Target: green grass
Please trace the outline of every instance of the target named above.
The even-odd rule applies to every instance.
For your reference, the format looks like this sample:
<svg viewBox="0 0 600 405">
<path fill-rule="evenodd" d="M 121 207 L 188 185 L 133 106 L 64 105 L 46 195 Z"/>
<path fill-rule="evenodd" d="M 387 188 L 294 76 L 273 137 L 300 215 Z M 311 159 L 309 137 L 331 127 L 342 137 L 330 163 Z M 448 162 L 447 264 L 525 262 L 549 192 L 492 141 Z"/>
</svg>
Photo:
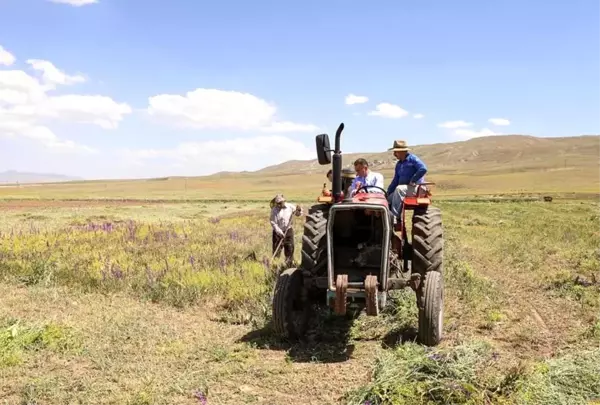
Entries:
<svg viewBox="0 0 600 405">
<path fill-rule="evenodd" d="M 29 352 L 44 350 L 51 350 L 59 353 L 77 349 L 80 343 L 69 328 L 55 323 L 48 323 L 44 325 L 30 325 L 24 324 L 19 320 L 5 320 L 0 325 L 0 368 L 16 366 L 22 363 Z"/>
<path fill-rule="evenodd" d="M 265 295 L 269 287 L 267 281 L 271 280 L 270 255 L 264 240 L 269 235 L 259 217 L 250 215 L 240 218 L 233 216 L 228 218 L 210 217 L 188 220 L 182 218 L 175 222 L 149 222 L 94 216 L 78 220 L 58 219 L 63 222 L 42 230 L 31 222 L 12 227 L 0 235 L 0 253 L 2 257 L 0 277 L 5 281 L 27 285 L 68 286 L 87 291 L 101 291 L 106 292 L 127 291 L 141 298 L 167 302 L 177 306 L 222 298 L 229 307 L 240 307 Z M 178 213 L 187 218 L 186 210 Z"/>
<path fill-rule="evenodd" d="M 591 403 L 600 400 L 600 348 L 566 355 L 540 363 L 529 373 L 516 383 L 516 389 L 512 397 L 515 404 L 540 404 Z"/>
<path fill-rule="evenodd" d="M 594 283 L 600 269 L 600 240 L 597 204 L 579 202 L 554 205 L 538 203 L 505 204 L 487 203 L 442 204 L 446 231 L 446 330 L 453 342 L 430 351 L 410 341 L 379 354 L 369 383 L 349 393 L 346 397 L 347 404 L 443 404 L 447 403 L 462 404 L 584 404 L 600 399 L 600 342 L 598 330 L 600 311 L 600 283 Z M 527 367 L 510 366 L 515 358 L 530 361 Z M 592 281 L 586 286 L 576 284 L 578 275 Z M 551 353 L 557 357 L 542 360 Z M 389 319 L 385 325 L 394 325 Z"/>
<path fill-rule="evenodd" d="M 413 291 L 397 292 L 380 318 L 361 316 L 348 324 L 322 313 L 308 343 L 293 346 L 275 339 L 270 328 L 270 296 L 279 261 L 271 262 L 267 203 L 117 205 L 106 203 L 72 207 L 69 202 L 34 208 L 11 208 L 4 211 L 0 225 L 0 403 L 198 403 L 199 391 L 212 403 L 338 403 L 435 404 L 582 403 L 598 394 L 597 368 L 600 339 L 600 284 L 593 283 L 600 265 L 599 205 L 589 201 L 553 202 L 440 202 L 445 228 L 445 338 L 441 346 L 431 351 L 415 343 L 416 311 Z M 296 257 L 299 261 L 302 221 L 296 221 Z"/>
<path fill-rule="evenodd" d="M 446 349 L 427 350 L 422 346 L 410 343 L 379 355 L 374 368 L 372 380 L 369 384 L 349 393 L 346 399 L 348 404 L 370 404 L 374 405 L 395 404 L 458 404 L 481 405 L 493 403 L 500 404 L 546 404 L 550 405 L 569 404 L 584 404 L 600 397 L 600 349 L 584 351 L 542 362 L 528 369 L 517 367 L 502 374 L 494 370 L 500 361 L 498 353 L 484 341 L 471 341 Z"/>
</svg>

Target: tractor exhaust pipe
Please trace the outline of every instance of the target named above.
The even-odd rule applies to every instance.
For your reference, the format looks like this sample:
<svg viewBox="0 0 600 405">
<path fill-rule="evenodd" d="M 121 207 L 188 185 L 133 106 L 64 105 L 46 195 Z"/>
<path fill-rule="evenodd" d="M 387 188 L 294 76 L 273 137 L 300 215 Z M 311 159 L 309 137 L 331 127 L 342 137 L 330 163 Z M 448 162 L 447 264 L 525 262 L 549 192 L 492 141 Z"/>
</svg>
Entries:
<svg viewBox="0 0 600 405">
<path fill-rule="evenodd" d="M 340 142 L 341 134 L 344 128 L 344 123 L 341 123 L 338 128 L 336 132 L 335 141 L 335 146 L 334 153 L 332 159 L 332 188 L 333 200 L 337 202 L 341 201 L 342 197 L 342 181 L 341 177 L 342 163 L 342 156 L 340 148 Z"/>
</svg>

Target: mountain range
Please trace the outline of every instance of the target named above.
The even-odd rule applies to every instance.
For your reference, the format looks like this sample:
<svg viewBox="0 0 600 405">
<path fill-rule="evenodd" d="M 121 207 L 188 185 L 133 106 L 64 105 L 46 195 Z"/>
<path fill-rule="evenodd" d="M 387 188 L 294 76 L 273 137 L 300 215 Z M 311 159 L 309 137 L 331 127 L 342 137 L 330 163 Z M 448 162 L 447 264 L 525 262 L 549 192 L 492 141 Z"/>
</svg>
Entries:
<svg viewBox="0 0 600 405">
<path fill-rule="evenodd" d="M 497 182 L 520 187 L 548 186 L 552 184 L 554 188 L 584 187 L 589 190 L 596 190 L 600 184 L 600 135 L 587 135 L 568 137 L 550 137 L 546 138 L 522 135 L 503 135 L 474 138 L 464 141 L 413 146 L 412 152 L 419 156 L 428 166 L 429 181 L 439 181 L 443 189 L 470 189 L 469 183 L 478 183 L 477 188 Z M 322 179 L 329 167 L 318 165 L 315 152 L 315 159 L 302 161 L 296 160 L 288 161 L 251 172 L 222 172 L 207 176 L 186 176 L 201 182 L 249 180 L 270 183 L 291 176 Z M 371 169 L 383 173 L 388 182 L 391 178 L 396 161 L 390 151 L 343 154 L 343 167 L 352 167 L 352 162 L 360 156 L 368 160 Z M 66 182 L 83 179 L 77 177 L 58 174 L 0 171 L 0 184 Z M 161 179 L 178 182 L 183 181 L 185 177 L 178 176 Z M 76 183 L 71 183 L 72 187 L 81 187 Z"/>
<path fill-rule="evenodd" d="M 430 172 L 448 174 L 461 174 L 470 173 L 481 175 L 500 173 L 563 169 L 568 168 L 588 168 L 598 175 L 600 160 L 600 135 L 588 135 L 569 137 L 559 137 L 545 138 L 521 135 L 503 135 L 473 138 L 465 141 L 414 146 L 411 151 L 421 158 L 427 165 Z M 353 161 L 359 157 L 367 159 L 372 169 L 387 172 L 392 171 L 397 161 L 390 151 L 372 152 L 343 154 L 343 167 L 351 166 Z M 315 159 L 310 161 L 290 161 L 261 169 L 257 173 L 267 174 L 284 173 L 302 173 L 323 172 L 323 168 Z"/>
<path fill-rule="evenodd" d="M 0 183 L 11 184 L 19 183 L 23 184 L 36 183 L 42 183 L 61 182 L 77 180 L 81 180 L 81 178 L 59 174 L 43 173 L 22 172 L 11 170 L 8 171 L 0 172 Z"/>
</svg>

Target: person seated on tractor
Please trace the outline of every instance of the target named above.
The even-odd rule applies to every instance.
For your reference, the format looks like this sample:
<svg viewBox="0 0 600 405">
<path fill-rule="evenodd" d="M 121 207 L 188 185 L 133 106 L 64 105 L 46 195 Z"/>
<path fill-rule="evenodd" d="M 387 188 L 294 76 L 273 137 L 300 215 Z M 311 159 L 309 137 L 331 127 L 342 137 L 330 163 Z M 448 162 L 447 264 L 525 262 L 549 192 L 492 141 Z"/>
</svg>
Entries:
<svg viewBox="0 0 600 405">
<path fill-rule="evenodd" d="M 342 190 L 345 196 L 348 196 L 350 192 L 350 188 L 352 184 L 352 183 L 356 177 L 356 174 L 354 170 L 350 168 L 344 168 L 341 175 L 342 177 Z"/>
<path fill-rule="evenodd" d="M 417 185 L 424 182 L 424 176 L 427 172 L 427 167 L 422 160 L 412 153 L 409 153 L 410 149 L 405 141 L 401 140 L 395 140 L 391 149 L 387 149 L 394 152 L 394 156 L 399 160 L 396 164 L 394 177 L 387 190 L 388 196 L 390 203 L 390 210 L 395 218 L 399 218 L 401 214 L 402 206 L 405 197 L 414 195 Z"/>
<path fill-rule="evenodd" d="M 350 186 L 351 195 L 355 195 L 359 189 L 365 186 L 374 186 L 384 189 L 384 179 L 382 174 L 369 170 L 368 163 L 365 159 L 359 158 L 354 163 L 356 173 L 356 177 Z M 383 193 L 383 191 L 376 188 L 367 188 L 365 192 L 374 193 Z"/>
<path fill-rule="evenodd" d="M 331 169 L 327 172 L 326 176 L 329 182 L 332 183 L 333 181 L 333 170 Z"/>
<path fill-rule="evenodd" d="M 353 169 L 347 168 L 343 168 L 341 175 L 341 189 L 344 195 L 348 195 L 350 191 L 350 187 L 352 182 L 356 176 L 356 174 Z M 327 173 L 327 178 L 330 183 L 333 183 L 333 171 L 331 168 Z M 321 195 L 331 195 L 332 190 L 327 189 L 327 193 L 325 190 L 326 185 L 324 185 L 323 194 Z"/>
</svg>

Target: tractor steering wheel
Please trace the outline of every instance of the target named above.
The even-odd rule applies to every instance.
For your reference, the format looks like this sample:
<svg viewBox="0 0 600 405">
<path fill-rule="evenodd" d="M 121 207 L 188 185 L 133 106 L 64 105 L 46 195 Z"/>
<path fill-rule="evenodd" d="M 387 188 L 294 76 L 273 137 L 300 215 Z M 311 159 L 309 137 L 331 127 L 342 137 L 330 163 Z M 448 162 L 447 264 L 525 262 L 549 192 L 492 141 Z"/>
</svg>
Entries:
<svg viewBox="0 0 600 405">
<path fill-rule="evenodd" d="M 357 190 L 357 194 L 361 192 L 366 193 L 366 191 L 361 191 L 370 188 L 375 188 L 381 190 L 387 199 L 388 196 L 387 191 L 380 187 L 372 185 L 363 185 L 362 187 Z"/>
</svg>

